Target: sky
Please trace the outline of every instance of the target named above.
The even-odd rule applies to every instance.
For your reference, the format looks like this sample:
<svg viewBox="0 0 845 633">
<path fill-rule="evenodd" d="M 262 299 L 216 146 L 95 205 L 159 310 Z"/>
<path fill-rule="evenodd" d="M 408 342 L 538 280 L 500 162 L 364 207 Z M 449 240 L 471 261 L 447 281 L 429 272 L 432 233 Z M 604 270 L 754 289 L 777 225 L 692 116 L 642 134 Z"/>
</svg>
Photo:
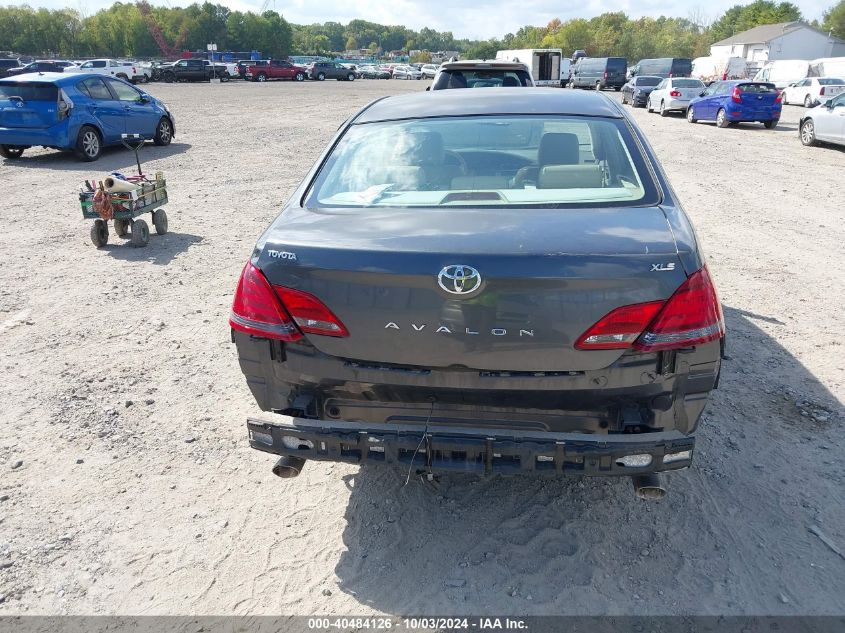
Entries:
<svg viewBox="0 0 845 633">
<path fill-rule="evenodd" d="M 267 0 L 267 7 L 280 13 L 290 22 L 301 24 L 331 21 L 345 23 L 356 18 L 383 24 L 403 25 L 416 30 L 426 26 L 439 31 L 451 31 L 456 38 L 486 39 L 514 32 L 524 25 L 543 26 L 556 17 L 564 20 L 582 17 L 590 18 L 608 11 L 624 11 L 631 18 L 662 15 L 688 18 L 695 14 L 710 22 L 717 19 L 724 11 L 743 0 L 691 0 L 587 0 L 582 3 L 557 3 L 546 0 L 445 0 L 436 3 L 429 0 L 288 0 Z M 53 9 L 71 7 L 90 14 L 113 3 L 109 0 L 0 0 L 0 4 L 41 6 Z M 800 8 L 806 20 L 821 19 L 823 12 L 835 4 L 836 0 L 792 0 Z M 260 10 L 264 0 L 210 0 L 237 10 Z M 151 0 L 152 4 L 169 4 L 173 6 L 185 6 L 194 0 Z"/>
</svg>

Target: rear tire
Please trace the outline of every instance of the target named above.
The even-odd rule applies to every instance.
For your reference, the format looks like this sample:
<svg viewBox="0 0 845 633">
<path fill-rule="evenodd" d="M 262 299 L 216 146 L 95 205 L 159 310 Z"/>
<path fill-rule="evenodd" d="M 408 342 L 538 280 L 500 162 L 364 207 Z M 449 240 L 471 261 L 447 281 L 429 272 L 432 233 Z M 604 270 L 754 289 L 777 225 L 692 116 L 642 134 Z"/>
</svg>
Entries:
<svg viewBox="0 0 845 633">
<path fill-rule="evenodd" d="M 126 237 L 129 232 L 130 221 L 125 219 L 113 219 L 114 229 L 117 236 L 122 238 Z"/>
<path fill-rule="evenodd" d="M 98 131 L 93 126 L 84 125 L 79 131 L 75 148 L 75 152 L 78 158 L 86 162 L 91 162 L 95 161 L 100 157 L 102 150 L 102 140 Z"/>
<path fill-rule="evenodd" d="M 162 117 L 159 122 L 156 129 L 156 133 L 154 137 L 154 143 L 158 146 L 168 146 L 172 140 L 173 134 L 172 125 L 169 119 Z"/>
<path fill-rule="evenodd" d="M 171 72 L 167 72 L 162 75 L 162 78 L 165 83 L 174 83 L 176 79 L 175 74 Z"/>
<path fill-rule="evenodd" d="M 725 110 L 723 108 L 718 111 L 716 122 L 717 127 L 722 128 L 727 128 L 730 122 L 727 117 Z"/>
<path fill-rule="evenodd" d="M 0 145 L 0 154 L 3 158 L 12 159 L 20 158 L 24 152 L 24 148 L 20 147 L 5 145 Z"/>
<path fill-rule="evenodd" d="M 296 73 L 295 78 L 294 76 L 295 81 L 300 82 L 304 81 L 305 79 L 305 74 L 300 72 L 301 73 Z"/>
<path fill-rule="evenodd" d="M 153 212 L 153 222 L 157 235 L 165 235 L 168 231 L 168 220 L 167 215 L 164 209 L 158 209 Z"/>
<path fill-rule="evenodd" d="M 351 82 L 355 80 L 355 77 L 353 73 L 349 73 L 347 76 L 347 81 L 349 81 Z"/>
<path fill-rule="evenodd" d="M 800 125 L 800 138 L 803 145 L 808 146 L 815 146 L 817 143 L 814 127 L 814 123 L 812 119 L 807 119 Z"/>
<path fill-rule="evenodd" d="M 804 107 L 807 108 L 812 108 L 813 106 L 812 100 L 810 96 L 811 95 L 807 95 L 804 100 Z"/>
<path fill-rule="evenodd" d="M 108 235 L 109 235 L 107 223 L 101 219 L 95 220 L 90 232 L 91 240 L 95 247 L 100 248 L 106 244 L 108 240 Z"/>
<path fill-rule="evenodd" d="M 143 247 L 147 245 L 149 241 L 149 228 L 147 224 L 144 220 L 134 220 L 131 225 L 131 245 L 134 247 Z"/>
<path fill-rule="evenodd" d="M 650 98 L 650 96 L 647 100 L 646 107 L 648 113 L 652 113 L 654 112 Z"/>
<path fill-rule="evenodd" d="M 594 87 L 595 91 L 601 91 L 601 83 L 597 81 Z"/>
<path fill-rule="evenodd" d="M 621 101 L 622 105 L 626 105 L 627 104 L 627 100 L 626 93 L 623 92 L 622 95 Z"/>
<path fill-rule="evenodd" d="M 667 109 L 666 111 L 665 104 L 665 102 L 661 100 L 659 109 L 659 113 L 661 117 L 667 117 L 669 113 Z"/>
<path fill-rule="evenodd" d="M 690 106 L 688 106 L 686 114 L 686 118 L 688 122 L 694 124 L 698 121 L 695 115 L 694 107 Z"/>
<path fill-rule="evenodd" d="M 262 72 L 257 75 L 256 80 L 257 81 L 262 83 L 267 81 L 267 77 L 266 73 Z"/>
<path fill-rule="evenodd" d="M 317 74 L 316 79 L 319 81 L 323 81 L 327 78 L 326 77 L 325 73 L 321 72 Z"/>
<path fill-rule="evenodd" d="M 773 120 L 767 120 L 769 121 L 764 121 L 763 123 L 766 129 L 771 129 L 776 126 L 777 121 Z"/>
</svg>

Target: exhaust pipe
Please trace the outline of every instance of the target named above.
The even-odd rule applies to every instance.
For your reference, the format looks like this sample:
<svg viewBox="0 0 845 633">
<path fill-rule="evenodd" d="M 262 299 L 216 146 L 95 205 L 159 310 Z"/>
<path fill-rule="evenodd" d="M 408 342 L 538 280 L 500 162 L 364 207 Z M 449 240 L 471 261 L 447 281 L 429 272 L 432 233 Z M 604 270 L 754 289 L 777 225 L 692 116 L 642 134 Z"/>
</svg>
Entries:
<svg viewBox="0 0 845 633">
<path fill-rule="evenodd" d="M 304 465 L 306 460 L 295 456 L 282 456 L 272 468 L 272 473 L 281 478 L 293 478 L 299 475 Z"/>
<path fill-rule="evenodd" d="M 649 474 L 635 475 L 631 477 L 632 482 L 636 496 L 641 499 L 646 500 L 659 500 L 666 496 L 667 490 L 659 473 L 651 473 Z"/>
</svg>

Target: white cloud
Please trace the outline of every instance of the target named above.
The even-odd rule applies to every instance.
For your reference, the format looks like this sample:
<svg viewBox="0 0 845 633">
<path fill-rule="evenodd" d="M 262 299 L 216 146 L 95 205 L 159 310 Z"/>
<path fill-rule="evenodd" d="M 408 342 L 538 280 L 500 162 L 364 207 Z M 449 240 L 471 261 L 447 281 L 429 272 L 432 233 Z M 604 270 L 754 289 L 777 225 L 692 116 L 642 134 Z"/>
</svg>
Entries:
<svg viewBox="0 0 845 633">
<path fill-rule="evenodd" d="M 590 0 L 579 5 L 554 4 L 544 0 L 481 0 L 471 3 L 464 1 L 448 0 L 432 5 L 430 0 L 358 0 L 354 3 L 346 0 L 269 0 L 268 7 L 282 13 L 288 21 L 300 24 L 330 21 L 345 23 L 356 18 L 383 24 L 403 25 L 416 30 L 427 27 L 442 31 L 452 31 L 455 37 L 482 38 L 500 37 L 525 25 L 543 26 L 556 17 L 564 20 L 580 17 L 590 18 L 607 11 L 623 11 L 632 17 L 667 15 L 687 18 L 695 12 L 710 20 L 715 20 L 726 10 L 742 0 L 713 0 L 709 2 L 676 0 Z M 822 12 L 834 4 L 835 0 L 795 0 L 806 19 L 821 19 Z M 238 10 L 260 10 L 264 0 L 211 0 Z M 83 7 L 85 13 L 90 14 L 111 4 L 111 0 L 78 0 L 70 6 Z M 69 3 L 65 0 L 33 0 L 29 2 L 13 0 L 12 5 L 27 4 L 52 8 L 66 8 Z M 154 4 L 169 4 L 173 6 L 190 4 L 189 0 L 152 0 Z"/>
</svg>

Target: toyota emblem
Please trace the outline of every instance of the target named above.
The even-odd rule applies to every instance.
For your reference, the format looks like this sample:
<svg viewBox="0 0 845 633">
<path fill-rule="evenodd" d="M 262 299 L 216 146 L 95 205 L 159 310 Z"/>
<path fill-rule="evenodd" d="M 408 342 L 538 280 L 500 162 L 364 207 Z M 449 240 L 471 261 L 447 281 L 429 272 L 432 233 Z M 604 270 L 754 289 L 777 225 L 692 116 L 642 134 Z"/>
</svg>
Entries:
<svg viewBox="0 0 845 633">
<path fill-rule="evenodd" d="M 475 268 L 463 265 L 450 265 L 443 268 L 438 275 L 438 283 L 441 288 L 450 294 L 463 295 L 471 293 L 479 289 L 482 281 L 480 274 Z"/>
</svg>

